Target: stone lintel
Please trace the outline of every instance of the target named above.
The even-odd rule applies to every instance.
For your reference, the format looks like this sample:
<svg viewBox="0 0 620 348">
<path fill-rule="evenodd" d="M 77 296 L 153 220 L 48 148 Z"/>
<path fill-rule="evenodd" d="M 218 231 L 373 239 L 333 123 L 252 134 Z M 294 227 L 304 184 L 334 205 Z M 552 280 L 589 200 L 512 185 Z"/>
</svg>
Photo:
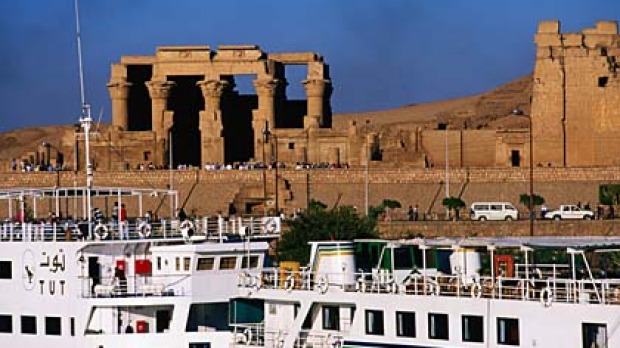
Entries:
<svg viewBox="0 0 620 348">
<path fill-rule="evenodd" d="M 260 49 L 260 47 L 256 45 L 221 45 L 223 46 L 218 46 L 218 50 L 215 54 L 213 59 L 216 61 L 254 61 L 264 59 L 265 55 Z"/>
<path fill-rule="evenodd" d="M 269 59 L 285 64 L 289 64 L 293 65 L 298 64 L 306 64 L 310 62 L 315 62 L 324 60 L 322 56 L 316 53 L 312 52 L 292 52 L 290 53 L 270 53 L 268 56 Z"/>
<path fill-rule="evenodd" d="M 163 46 L 157 48 L 156 54 L 157 60 L 210 60 L 212 56 L 212 52 L 209 46 Z"/>
<path fill-rule="evenodd" d="M 121 59 L 121 64 L 124 65 L 150 65 L 154 64 L 156 60 L 155 56 L 122 56 Z"/>
<path fill-rule="evenodd" d="M 541 34 L 536 34 L 535 37 L 535 42 L 538 47 L 558 46 L 562 46 L 561 35 L 559 34 L 552 34 L 545 33 Z"/>
</svg>

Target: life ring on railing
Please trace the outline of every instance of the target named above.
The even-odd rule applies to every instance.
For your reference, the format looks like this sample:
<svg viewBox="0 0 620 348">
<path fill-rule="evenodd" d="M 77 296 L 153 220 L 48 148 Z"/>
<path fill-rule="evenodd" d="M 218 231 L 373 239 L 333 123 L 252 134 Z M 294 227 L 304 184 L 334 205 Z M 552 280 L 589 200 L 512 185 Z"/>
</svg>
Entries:
<svg viewBox="0 0 620 348">
<path fill-rule="evenodd" d="M 284 289 L 290 292 L 292 291 L 295 285 L 295 279 L 293 275 L 289 275 L 285 280 L 283 286 L 284 284 Z"/>
<path fill-rule="evenodd" d="M 243 342 L 239 342 L 245 345 L 246 344 L 252 345 L 251 344 L 253 337 L 252 332 L 250 328 L 246 328 L 243 332 Z"/>
<path fill-rule="evenodd" d="M 325 294 L 327 291 L 329 287 L 329 285 L 328 280 L 326 275 L 320 275 L 315 283 L 315 289 L 319 291 L 321 294 Z"/>
<path fill-rule="evenodd" d="M 284 335 L 284 333 L 280 330 L 278 331 L 277 331 L 274 337 L 274 341 L 275 345 L 276 348 L 282 348 L 284 345 L 285 340 Z"/>
<path fill-rule="evenodd" d="M 263 222 L 262 223 L 262 230 L 267 233 L 271 233 L 275 232 L 277 227 L 277 223 L 276 218 L 265 218 Z"/>
<path fill-rule="evenodd" d="M 613 299 L 615 303 L 616 303 L 620 302 L 620 288 L 615 288 L 613 292 Z"/>
<path fill-rule="evenodd" d="M 326 338 L 326 342 L 328 347 L 337 348 L 339 348 L 341 345 L 340 339 L 334 335 L 333 335 L 330 333 L 329 333 Z"/>
<path fill-rule="evenodd" d="M 145 221 L 146 222 L 142 222 L 138 227 L 138 231 L 137 231 L 140 238 L 149 238 L 152 232 L 152 226 L 148 223 Z"/>
<path fill-rule="evenodd" d="M 366 283 L 364 277 L 360 276 L 357 280 L 355 286 L 355 290 L 358 292 L 366 292 Z"/>
<path fill-rule="evenodd" d="M 246 287 L 247 285 L 247 276 L 245 272 L 242 272 L 238 274 L 237 281 L 237 286 L 240 287 Z"/>
<path fill-rule="evenodd" d="M 545 307 L 549 307 L 552 305 L 553 299 L 553 294 L 552 290 L 548 287 L 546 287 L 541 291 L 540 296 L 540 301 Z"/>
<path fill-rule="evenodd" d="M 104 240 L 107 239 L 108 235 L 108 230 L 107 226 L 102 223 L 98 223 L 94 230 L 94 233 L 96 237 L 100 240 Z"/>
<path fill-rule="evenodd" d="M 194 224 L 189 220 L 185 220 L 181 223 L 179 228 L 181 232 L 184 239 L 189 242 L 194 230 Z"/>
<path fill-rule="evenodd" d="M 477 283 L 474 283 L 471 288 L 471 297 L 477 299 L 479 299 L 482 295 L 482 288 L 481 284 Z"/>
<path fill-rule="evenodd" d="M 434 284 L 430 282 L 427 282 L 426 285 L 426 292 L 431 294 L 435 296 L 439 296 L 440 294 L 440 288 L 439 284 Z"/>
<path fill-rule="evenodd" d="M 260 275 L 252 275 L 248 274 L 247 276 L 248 281 L 247 285 L 255 291 L 256 291 L 260 290 L 262 286 L 262 282 L 259 276 Z"/>
</svg>

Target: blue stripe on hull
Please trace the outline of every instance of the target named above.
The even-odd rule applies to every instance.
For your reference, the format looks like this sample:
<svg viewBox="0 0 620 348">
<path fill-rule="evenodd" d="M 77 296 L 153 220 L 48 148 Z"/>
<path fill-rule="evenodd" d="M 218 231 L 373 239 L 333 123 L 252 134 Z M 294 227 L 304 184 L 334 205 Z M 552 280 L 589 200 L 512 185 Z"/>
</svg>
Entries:
<svg viewBox="0 0 620 348">
<path fill-rule="evenodd" d="M 377 347 L 386 348 L 448 348 L 448 346 L 428 346 L 416 345 L 402 344 L 380 343 L 371 342 L 353 341 L 344 341 L 342 348 L 355 348 L 368 347 L 379 348 Z"/>
</svg>

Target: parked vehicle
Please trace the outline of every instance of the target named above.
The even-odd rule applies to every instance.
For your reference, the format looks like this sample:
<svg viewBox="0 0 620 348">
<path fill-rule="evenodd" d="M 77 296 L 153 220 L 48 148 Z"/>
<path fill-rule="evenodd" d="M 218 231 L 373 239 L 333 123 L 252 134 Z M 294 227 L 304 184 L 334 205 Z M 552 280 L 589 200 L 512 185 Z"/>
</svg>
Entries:
<svg viewBox="0 0 620 348">
<path fill-rule="evenodd" d="M 518 220 L 519 212 L 514 205 L 508 202 L 474 202 L 471 206 L 471 220 L 477 220 L 481 221 L 486 220 Z"/>
<path fill-rule="evenodd" d="M 560 205 L 559 209 L 555 210 L 549 211 L 545 214 L 545 218 L 548 219 L 558 220 L 565 219 L 582 219 L 589 220 L 594 219 L 594 212 L 587 210 L 581 208 L 575 205 Z"/>
</svg>

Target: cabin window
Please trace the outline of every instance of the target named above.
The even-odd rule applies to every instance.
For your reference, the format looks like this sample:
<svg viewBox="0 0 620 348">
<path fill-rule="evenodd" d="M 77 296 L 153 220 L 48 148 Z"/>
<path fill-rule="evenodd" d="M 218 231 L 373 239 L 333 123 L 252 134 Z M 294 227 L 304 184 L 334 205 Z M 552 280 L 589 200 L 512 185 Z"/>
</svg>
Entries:
<svg viewBox="0 0 620 348">
<path fill-rule="evenodd" d="M 184 268 L 183 266 L 184 271 L 188 271 L 190 270 L 191 258 L 189 257 L 184 257 L 183 262 Z"/>
<path fill-rule="evenodd" d="M 236 265 L 236 261 L 237 257 L 235 256 L 230 256 L 226 257 L 221 257 L 220 259 L 219 270 L 235 269 Z"/>
<path fill-rule="evenodd" d="M 161 271 L 162 267 L 162 262 L 160 261 L 162 261 L 161 257 L 157 257 L 157 269 Z"/>
<path fill-rule="evenodd" d="M 339 330 L 339 307 L 335 306 L 323 306 L 322 308 L 323 330 Z"/>
<path fill-rule="evenodd" d="M 258 266 L 259 257 L 257 256 L 250 256 L 250 266 L 249 268 L 257 268 Z M 248 259 L 247 257 L 243 257 L 242 260 L 242 264 L 241 268 L 248 268 L 247 264 L 248 263 Z"/>
<path fill-rule="evenodd" d="M 6 315 L 2 314 L 4 315 L 0 315 L 0 333 L 12 333 L 13 331 L 12 316 L 10 315 Z"/>
<path fill-rule="evenodd" d="M 72 317 L 70 319 L 70 334 L 71 336 L 75 336 L 75 319 L 76 318 Z"/>
<path fill-rule="evenodd" d="M 47 335 L 51 335 L 60 336 L 61 334 L 61 318 L 59 317 L 45 317 L 45 334 Z"/>
<path fill-rule="evenodd" d="M 428 318 L 428 331 L 429 338 L 433 339 L 444 340 L 448 340 L 449 336 L 448 315 L 446 314 L 433 313 L 429 313 Z"/>
<path fill-rule="evenodd" d="M 412 248 L 408 247 L 402 247 L 394 249 L 394 261 L 395 263 L 394 268 L 397 270 L 410 270 L 414 268 Z"/>
<path fill-rule="evenodd" d="M 366 334 L 371 335 L 384 335 L 384 315 L 383 311 L 375 310 L 365 310 L 365 314 Z"/>
<path fill-rule="evenodd" d="M 180 271 L 181 269 L 181 264 L 180 264 L 181 262 L 180 257 L 176 257 L 175 260 L 175 269 L 176 271 Z"/>
<path fill-rule="evenodd" d="M 396 322 L 397 336 L 402 337 L 416 337 L 416 331 L 415 312 L 396 312 Z"/>
<path fill-rule="evenodd" d="M 582 323 L 582 336 L 583 348 L 589 348 L 593 347 L 602 348 L 608 348 L 607 341 L 608 343 L 607 332 L 607 327 L 605 324 L 589 323 Z"/>
<path fill-rule="evenodd" d="M 12 262 L 10 261 L 0 261 L 0 279 L 12 279 Z"/>
<path fill-rule="evenodd" d="M 210 257 L 203 257 L 198 259 L 197 264 L 197 270 L 201 271 L 208 270 L 213 270 L 214 262 L 214 258 Z"/>
<path fill-rule="evenodd" d="M 21 333 L 24 334 L 32 334 L 36 335 L 37 334 L 37 330 L 36 317 L 34 316 L 21 316 Z"/>
<path fill-rule="evenodd" d="M 483 327 L 483 316 L 464 315 L 462 318 L 462 338 L 463 342 L 476 342 L 480 343 L 484 342 L 483 335 L 484 330 Z"/>
<path fill-rule="evenodd" d="M 198 343 L 192 342 L 193 343 L 189 343 L 189 348 L 211 348 L 211 343 L 209 342 L 202 342 Z"/>
<path fill-rule="evenodd" d="M 497 334 L 498 344 L 507 345 L 519 346 L 520 342 L 519 335 L 519 324 L 518 319 L 510 318 L 497 318 Z"/>
</svg>

